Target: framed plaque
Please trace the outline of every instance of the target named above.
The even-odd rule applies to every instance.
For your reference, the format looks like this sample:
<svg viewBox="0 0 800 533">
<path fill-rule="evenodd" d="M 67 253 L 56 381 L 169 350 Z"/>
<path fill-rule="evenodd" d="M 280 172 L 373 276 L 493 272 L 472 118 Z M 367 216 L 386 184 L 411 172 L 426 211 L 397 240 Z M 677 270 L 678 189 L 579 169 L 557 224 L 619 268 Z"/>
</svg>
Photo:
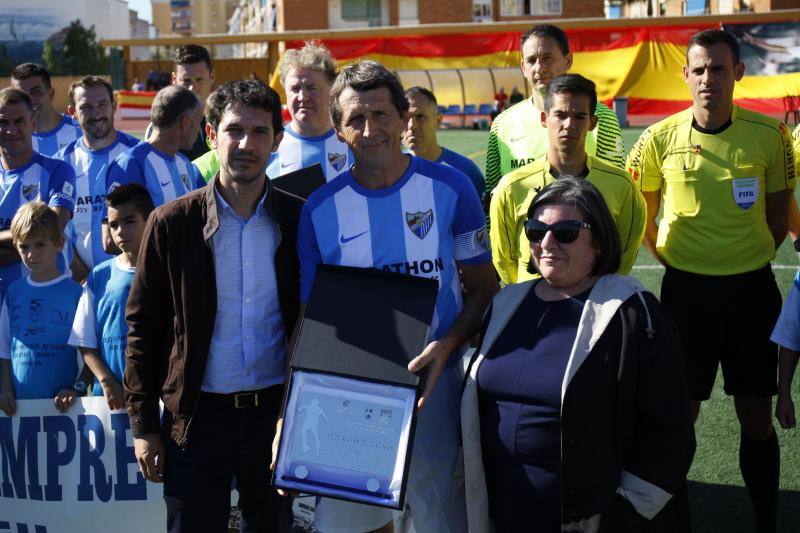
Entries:
<svg viewBox="0 0 800 533">
<path fill-rule="evenodd" d="M 403 483 L 407 476 L 410 442 L 413 432 L 412 422 L 417 398 L 416 388 L 315 372 L 294 371 L 292 377 L 275 471 L 274 483 L 277 487 L 396 509 L 402 508 Z"/>
<path fill-rule="evenodd" d="M 284 420 L 273 479 L 275 487 L 401 510 L 403 505 L 416 423 L 415 411 L 422 385 L 420 377 L 408 371 L 407 364 L 426 347 L 439 284 L 433 280 L 373 269 L 319 265 L 311 294 L 301 321 L 290 363 L 290 374 L 284 398 Z"/>
</svg>

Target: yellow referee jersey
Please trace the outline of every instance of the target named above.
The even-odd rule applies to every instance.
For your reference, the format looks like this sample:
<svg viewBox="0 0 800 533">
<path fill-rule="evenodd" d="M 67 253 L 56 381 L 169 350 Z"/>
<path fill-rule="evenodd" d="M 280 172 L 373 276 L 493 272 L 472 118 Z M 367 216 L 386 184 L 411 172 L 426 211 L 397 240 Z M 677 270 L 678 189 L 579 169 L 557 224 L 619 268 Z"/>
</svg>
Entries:
<svg viewBox="0 0 800 533">
<path fill-rule="evenodd" d="M 703 133 L 692 127 L 693 116 L 690 108 L 649 127 L 642 135 L 628 156 L 628 170 L 644 192 L 661 190 L 663 215 L 660 222 L 656 247 L 660 255 L 674 268 L 703 275 L 730 275 L 752 271 L 762 267 L 775 257 L 774 240 L 766 222 L 765 194 L 794 189 L 795 177 L 792 142 L 788 128 L 779 121 L 734 105 L 731 125 L 722 131 L 714 134 Z"/>
<path fill-rule="evenodd" d="M 800 124 L 798 124 L 793 133 L 793 137 L 795 161 L 795 177 L 797 177 L 800 172 Z"/>
<path fill-rule="evenodd" d="M 524 224 L 530 204 L 541 189 L 556 179 L 550 173 L 550 164 L 545 157 L 509 173 L 500 180 L 491 199 L 490 214 L 491 219 L 490 236 L 493 262 L 503 282 L 508 284 L 521 282 L 533 278 L 526 270 L 531 258 L 530 243 L 524 233 Z M 644 235 L 646 207 L 642 196 L 627 172 L 587 154 L 587 165 L 589 172 L 585 179 L 597 187 L 604 198 L 619 232 L 622 251 L 620 273 L 630 273 Z"/>
<path fill-rule="evenodd" d="M 503 111 L 493 120 L 488 139 L 486 159 L 485 192 L 490 195 L 503 175 L 541 158 L 546 153 L 548 144 L 547 129 L 541 124 L 541 111 L 534 106 L 532 98 L 528 98 Z M 624 142 L 616 113 L 599 101 L 596 106 L 595 113 L 598 119 L 597 126 L 586 135 L 585 148 L 587 154 L 595 156 L 624 169 Z"/>
</svg>

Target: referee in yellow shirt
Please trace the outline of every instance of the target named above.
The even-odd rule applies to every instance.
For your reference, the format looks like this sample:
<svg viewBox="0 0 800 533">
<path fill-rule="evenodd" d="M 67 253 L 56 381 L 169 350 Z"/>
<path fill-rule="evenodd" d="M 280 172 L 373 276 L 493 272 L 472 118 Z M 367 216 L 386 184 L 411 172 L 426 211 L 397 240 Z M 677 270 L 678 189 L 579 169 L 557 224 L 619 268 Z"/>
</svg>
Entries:
<svg viewBox="0 0 800 533">
<path fill-rule="evenodd" d="M 524 224 L 531 201 L 543 187 L 562 176 L 584 177 L 598 188 L 607 204 L 618 229 L 622 250 L 621 273 L 628 273 L 633 265 L 644 234 L 646 208 L 641 194 L 626 171 L 586 153 L 585 144 L 588 132 L 597 126 L 598 119 L 595 113 L 597 97 L 594 82 L 576 74 L 567 74 L 555 78 L 549 85 L 539 119 L 548 136 L 546 156 L 506 174 L 497 185 L 490 204 L 492 260 L 502 281 L 506 284 L 521 282 L 534 277 L 528 270 L 531 259 L 530 243 L 525 235 Z"/>
<path fill-rule="evenodd" d="M 741 428 L 740 468 L 754 508 L 758 533 L 776 531 L 779 466 L 779 448 L 771 417 L 772 396 L 776 394 L 777 348 L 769 339 L 781 307 L 781 297 L 769 264 L 786 235 L 787 211 L 795 184 L 793 151 L 788 128 L 778 121 L 733 105 L 734 84 L 745 75 L 736 38 L 721 30 L 705 30 L 689 39 L 684 77 L 692 93 L 693 106 L 650 127 L 641 136 L 628 158 L 628 170 L 641 187 L 647 206 L 646 246 L 666 268 L 660 297 L 677 324 L 684 343 L 695 421 L 702 401 L 709 398 L 721 362 L 725 392 L 732 396 Z M 663 216 L 658 224 L 655 220 L 663 202 Z"/>
<path fill-rule="evenodd" d="M 789 234 L 793 242 L 793 246 L 800 258 L 800 209 L 795 199 L 790 204 L 788 222 L 788 228 Z M 795 159 L 795 169 L 796 177 L 800 170 L 800 125 L 798 125 L 793 132 L 793 140 Z"/>
</svg>

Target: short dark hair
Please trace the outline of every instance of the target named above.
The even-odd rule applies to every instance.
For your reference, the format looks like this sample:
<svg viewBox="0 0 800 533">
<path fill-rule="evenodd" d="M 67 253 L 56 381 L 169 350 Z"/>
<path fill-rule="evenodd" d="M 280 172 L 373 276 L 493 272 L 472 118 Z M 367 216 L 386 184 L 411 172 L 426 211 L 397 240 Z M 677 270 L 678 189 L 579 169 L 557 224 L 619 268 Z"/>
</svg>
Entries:
<svg viewBox="0 0 800 533">
<path fill-rule="evenodd" d="M 545 111 L 548 112 L 552 105 L 553 96 L 560 94 L 581 94 L 589 97 L 589 108 L 590 116 L 595 114 L 597 102 L 597 96 L 595 83 L 579 74 L 564 74 L 553 79 L 547 89 L 545 97 Z"/>
<path fill-rule="evenodd" d="M 413 95 L 419 95 L 423 96 L 429 100 L 438 110 L 438 101 L 435 96 L 434 93 L 426 88 L 419 86 L 415 86 L 410 88 L 405 91 L 405 95 L 407 99 Z"/>
<path fill-rule="evenodd" d="M 194 110 L 200 105 L 200 101 L 193 92 L 181 86 L 174 85 L 170 85 L 161 89 L 155 96 L 151 107 L 150 120 L 154 127 L 163 128 L 168 128 L 175 124 L 184 115 Z"/>
<path fill-rule="evenodd" d="M 565 31 L 559 27 L 551 24 L 539 24 L 528 30 L 522 34 L 520 46 L 522 48 L 529 38 L 533 37 L 533 36 L 541 38 L 551 38 L 556 42 L 562 54 L 565 56 L 570 53 L 568 39 Z"/>
<path fill-rule="evenodd" d="M 41 77 L 47 90 L 51 88 L 51 78 L 49 72 L 41 65 L 34 63 L 23 63 L 14 68 L 11 74 L 11 78 L 17 81 L 21 81 L 33 77 Z"/>
<path fill-rule="evenodd" d="M 86 76 L 70 84 L 68 92 L 68 101 L 69 105 L 74 106 L 75 104 L 74 93 L 77 88 L 81 88 L 85 90 L 90 87 L 104 87 L 107 91 L 111 102 L 114 102 L 114 96 L 113 89 L 110 83 L 104 79 L 98 76 Z"/>
<path fill-rule="evenodd" d="M 346 88 L 350 88 L 357 92 L 364 92 L 384 87 L 389 90 L 392 103 L 400 115 L 407 111 L 409 107 L 402 85 L 396 76 L 380 63 L 373 60 L 361 60 L 345 66 L 337 77 L 332 87 L 330 95 L 330 112 L 333 125 L 338 129 L 342 118 L 342 110 L 338 101 L 339 96 Z"/>
<path fill-rule="evenodd" d="M 201 62 L 205 62 L 208 69 L 212 71 L 212 63 L 209 53 L 205 47 L 195 44 L 189 44 L 191 45 L 179 46 L 175 49 L 174 56 L 174 64 L 177 65 L 193 64 Z"/>
<path fill-rule="evenodd" d="M 130 204 L 135 210 L 141 214 L 144 220 L 147 220 L 150 214 L 154 209 L 154 203 L 147 189 L 142 185 L 135 183 L 128 184 L 117 186 L 106 195 L 105 202 L 107 206 L 116 209 L 123 205 Z"/>
<path fill-rule="evenodd" d="M 690 39 L 686 49 L 687 62 L 688 64 L 688 52 L 694 46 L 699 46 L 707 49 L 716 44 L 724 44 L 728 46 L 732 53 L 734 65 L 737 65 L 740 61 L 740 50 L 738 42 L 736 38 L 732 33 L 719 29 L 707 29 L 694 34 Z"/>
<path fill-rule="evenodd" d="M 273 131 L 275 135 L 283 131 L 282 111 L 280 99 L 276 92 L 260 80 L 238 80 L 227 82 L 223 84 L 209 96 L 205 108 L 206 121 L 216 130 L 219 125 L 225 110 L 232 104 L 237 104 L 249 106 L 269 112 L 271 116 Z"/>
<path fill-rule="evenodd" d="M 27 94 L 20 90 L 9 87 L 0 90 L 0 107 L 11 104 L 24 103 L 32 114 L 34 110 L 32 102 Z"/>
<path fill-rule="evenodd" d="M 572 205 L 581 211 L 585 221 L 591 225 L 591 230 L 592 243 L 599 253 L 591 274 L 595 276 L 615 273 L 619 270 L 621 263 L 621 245 L 618 231 L 611 214 L 603 197 L 597 188 L 584 178 L 564 177 L 552 182 L 542 189 L 534 198 L 527 212 L 527 218 L 531 220 L 538 209 L 544 206 L 562 204 Z M 536 273 L 535 265 L 532 260 L 528 266 L 529 272 Z"/>
</svg>

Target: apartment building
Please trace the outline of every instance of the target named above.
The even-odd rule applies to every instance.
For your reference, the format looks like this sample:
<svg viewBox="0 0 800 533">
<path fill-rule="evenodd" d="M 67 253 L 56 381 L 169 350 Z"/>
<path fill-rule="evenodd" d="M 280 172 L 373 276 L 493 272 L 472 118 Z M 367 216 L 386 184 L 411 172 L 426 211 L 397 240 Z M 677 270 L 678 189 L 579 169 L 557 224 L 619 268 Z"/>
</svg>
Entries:
<svg viewBox="0 0 800 533">
<path fill-rule="evenodd" d="M 674 16 L 713 14 L 728 14 L 754 12 L 766 12 L 776 10 L 798 8 L 798 0 L 612 0 L 607 3 L 614 13 L 619 13 L 615 16 L 634 17 Z"/>
<path fill-rule="evenodd" d="M 420 24 L 523 20 L 532 19 L 591 17 L 604 17 L 604 4 L 596 0 L 239 0 L 228 28 L 230 33 L 242 33 L 250 31 L 280 31 L 414 25 Z"/>
</svg>

